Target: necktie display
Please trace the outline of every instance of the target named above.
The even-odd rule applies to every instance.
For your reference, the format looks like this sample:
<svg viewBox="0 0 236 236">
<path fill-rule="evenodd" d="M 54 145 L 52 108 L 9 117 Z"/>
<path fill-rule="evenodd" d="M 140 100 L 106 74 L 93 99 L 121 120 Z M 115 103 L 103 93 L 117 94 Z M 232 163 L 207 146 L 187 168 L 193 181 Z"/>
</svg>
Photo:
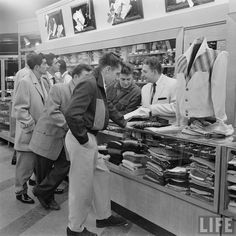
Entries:
<svg viewBox="0 0 236 236">
<path fill-rule="evenodd" d="M 153 100 L 156 90 L 156 83 L 153 83 L 152 87 L 153 89 L 152 88 L 152 93 L 150 102 L 150 106 L 152 104 Z"/>
</svg>

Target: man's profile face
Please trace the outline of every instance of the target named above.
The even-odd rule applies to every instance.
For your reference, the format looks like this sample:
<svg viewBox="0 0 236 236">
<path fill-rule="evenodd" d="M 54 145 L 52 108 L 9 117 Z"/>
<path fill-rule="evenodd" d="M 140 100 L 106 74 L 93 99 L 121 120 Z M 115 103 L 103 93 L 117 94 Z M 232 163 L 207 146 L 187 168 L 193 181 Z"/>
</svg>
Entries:
<svg viewBox="0 0 236 236">
<path fill-rule="evenodd" d="M 125 74 L 121 74 L 119 80 L 120 85 L 122 88 L 126 88 L 130 87 L 131 83 L 132 85 L 133 79 L 132 74 L 129 75 Z"/>
<path fill-rule="evenodd" d="M 149 66 L 150 65 L 144 64 L 143 63 L 142 70 L 142 76 L 145 78 L 146 82 L 150 82 L 152 83 L 156 81 L 154 81 L 155 71 L 151 70 Z"/>
<path fill-rule="evenodd" d="M 59 72 L 59 68 L 60 66 L 59 62 L 57 58 L 54 58 L 52 64 L 52 68 L 55 73 L 58 72 Z"/>
<path fill-rule="evenodd" d="M 107 86 L 113 81 L 119 79 L 121 71 L 121 65 L 120 65 L 117 67 L 111 68 L 113 67 L 108 66 L 106 71 L 105 78 L 104 76 L 106 86 Z"/>
<path fill-rule="evenodd" d="M 42 61 L 41 65 L 39 66 L 39 70 L 38 70 L 41 75 L 47 74 L 46 73 L 48 67 L 45 57 Z"/>
</svg>

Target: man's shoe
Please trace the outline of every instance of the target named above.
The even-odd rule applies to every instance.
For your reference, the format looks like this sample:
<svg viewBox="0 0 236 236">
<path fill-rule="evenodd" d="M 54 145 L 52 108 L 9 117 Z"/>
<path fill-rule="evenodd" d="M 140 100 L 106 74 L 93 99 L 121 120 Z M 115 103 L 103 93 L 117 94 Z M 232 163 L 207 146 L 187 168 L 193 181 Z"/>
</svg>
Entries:
<svg viewBox="0 0 236 236">
<path fill-rule="evenodd" d="M 128 225 L 127 219 L 126 221 L 124 218 L 117 216 L 113 216 L 112 214 L 109 218 L 101 220 L 96 220 L 96 227 L 98 228 L 102 228 L 111 226 L 115 227 L 113 226 L 124 226 Z"/>
<path fill-rule="evenodd" d="M 54 193 L 57 194 L 62 194 L 64 191 L 64 189 L 58 188 L 54 190 Z"/>
<path fill-rule="evenodd" d="M 48 203 L 49 208 L 52 210 L 60 210 L 61 209 L 59 204 L 53 199 Z"/>
<path fill-rule="evenodd" d="M 36 181 L 31 179 L 29 179 L 28 182 L 30 186 L 35 186 L 36 185 Z"/>
<path fill-rule="evenodd" d="M 69 229 L 71 228 L 67 227 L 66 232 L 67 230 L 67 236 L 96 236 L 98 235 L 89 231 L 85 228 L 84 229 L 82 232 L 76 232 Z"/>
<path fill-rule="evenodd" d="M 45 199 L 44 199 L 39 195 L 36 194 L 35 188 L 33 188 L 32 191 L 34 195 L 35 196 L 36 196 L 40 203 L 43 207 L 43 208 L 48 209 L 49 209 L 49 206 Z"/>
<path fill-rule="evenodd" d="M 23 203 L 30 204 L 34 204 L 35 203 L 33 199 L 32 198 L 27 195 L 29 194 L 24 193 L 26 194 L 16 195 L 16 199 L 22 202 Z"/>
</svg>

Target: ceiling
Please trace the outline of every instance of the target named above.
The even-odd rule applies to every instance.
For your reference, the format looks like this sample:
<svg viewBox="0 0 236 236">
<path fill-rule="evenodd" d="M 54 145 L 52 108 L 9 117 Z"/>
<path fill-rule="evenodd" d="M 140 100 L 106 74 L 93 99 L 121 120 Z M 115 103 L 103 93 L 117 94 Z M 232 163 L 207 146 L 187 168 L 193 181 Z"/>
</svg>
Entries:
<svg viewBox="0 0 236 236">
<path fill-rule="evenodd" d="M 30 18 L 36 18 L 35 11 L 49 5 L 59 1 L 60 0 L 0 0 L 0 21 L 4 21 L 15 22 L 19 20 Z"/>
</svg>

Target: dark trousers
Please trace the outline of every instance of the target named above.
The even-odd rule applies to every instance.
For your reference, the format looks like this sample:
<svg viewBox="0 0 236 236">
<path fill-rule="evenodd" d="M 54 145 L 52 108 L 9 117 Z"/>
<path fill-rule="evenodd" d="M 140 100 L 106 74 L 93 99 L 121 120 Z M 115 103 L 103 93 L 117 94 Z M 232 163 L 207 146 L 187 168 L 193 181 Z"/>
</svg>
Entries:
<svg viewBox="0 0 236 236">
<path fill-rule="evenodd" d="M 54 198 L 54 191 L 67 175 L 69 171 L 70 163 L 70 162 L 66 160 L 66 156 L 65 152 L 63 148 L 57 160 L 53 161 L 44 157 L 37 155 L 36 162 L 36 174 L 37 184 L 35 188 L 34 187 L 34 192 L 36 196 L 40 196 L 47 201 L 48 200 L 50 200 Z"/>
</svg>

